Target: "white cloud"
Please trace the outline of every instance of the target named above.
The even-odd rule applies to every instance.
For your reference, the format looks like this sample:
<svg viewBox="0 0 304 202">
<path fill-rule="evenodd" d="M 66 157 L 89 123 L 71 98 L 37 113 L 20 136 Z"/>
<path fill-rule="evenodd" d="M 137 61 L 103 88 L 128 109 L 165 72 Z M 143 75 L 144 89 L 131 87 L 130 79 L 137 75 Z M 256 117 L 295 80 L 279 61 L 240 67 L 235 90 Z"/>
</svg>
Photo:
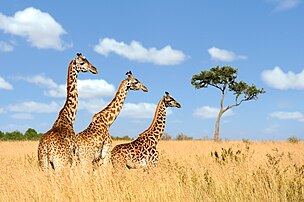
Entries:
<svg viewBox="0 0 304 202">
<path fill-rule="evenodd" d="M 33 83 L 39 85 L 44 86 L 48 88 L 57 88 L 58 86 L 53 80 L 44 76 L 40 75 L 34 75 L 36 76 L 28 77 L 20 77 L 18 78 L 26 81 L 30 83 Z"/>
<path fill-rule="evenodd" d="M 125 103 L 123 107 L 121 112 L 121 116 L 130 117 L 130 118 L 139 119 L 152 119 L 154 116 L 157 105 L 152 103 L 136 103 L 138 104 L 132 103 Z M 167 116 L 171 114 L 172 114 L 172 110 L 170 108 L 166 108 L 166 114 Z"/>
<path fill-rule="evenodd" d="M 278 124 L 275 124 L 271 125 L 261 131 L 265 132 L 263 133 L 274 133 L 278 131 L 279 127 L 279 125 Z"/>
<path fill-rule="evenodd" d="M 92 79 L 82 80 L 78 79 L 77 82 L 77 88 L 79 96 L 79 97 L 84 98 L 89 98 L 104 97 L 113 96 L 115 93 L 115 88 L 113 85 L 108 83 L 104 80 L 100 79 Z M 48 89 L 43 93 L 48 96 L 60 98 L 61 97 L 66 97 L 66 84 L 57 84 L 51 79 L 41 75 L 35 75 L 37 76 L 27 77 L 20 77 L 18 78 L 26 81 L 28 81 L 27 82 L 42 86 L 42 87 L 46 87 Z"/>
<path fill-rule="evenodd" d="M 14 119 L 27 120 L 33 119 L 33 116 L 31 114 L 27 113 L 14 113 L 16 114 L 12 114 L 11 117 L 12 118 Z"/>
<path fill-rule="evenodd" d="M 0 89 L 8 90 L 12 90 L 13 88 L 13 86 L 8 82 L 3 79 L 5 78 L 0 77 Z"/>
<path fill-rule="evenodd" d="M 274 10 L 277 11 L 281 11 L 288 10 L 294 8 L 296 8 L 299 4 L 300 6 L 301 0 L 269 0 L 272 2 L 276 3 L 276 6 Z"/>
<path fill-rule="evenodd" d="M 42 49 L 50 48 L 58 50 L 63 50 L 69 46 L 60 39 L 61 35 L 66 34 L 66 32 L 59 23 L 57 23 L 53 17 L 49 14 L 33 7 L 29 7 L 21 11 L 17 11 L 13 16 L 6 16 L 0 12 L 0 29 L 7 33 L 19 36 L 26 38 L 29 43 L 33 46 L 39 48 L 44 48 Z"/>
<path fill-rule="evenodd" d="M 195 110 L 193 114 L 196 117 L 203 119 L 210 119 L 217 118 L 219 112 L 219 108 L 212 107 L 208 106 L 204 106 Z M 231 108 L 230 110 L 226 111 L 223 115 L 223 117 L 231 116 L 234 115 L 234 114 Z"/>
<path fill-rule="evenodd" d="M 106 97 L 113 96 L 115 93 L 115 87 L 111 84 L 107 83 L 105 80 L 99 79 L 89 79 L 87 80 L 78 80 L 77 89 L 78 87 L 79 95 L 83 98 L 102 97 Z"/>
<path fill-rule="evenodd" d="M 31 101 L 27 101 L 29 102 L 25 102 L 14 104 L 8 105 L 7 109 L 12 112 L 23 113 L 48 113 L 57 112 L 60 110 L 61 106 L 55 102 L 47 103 L 49 104 L 43 103 L 42 103 Z"/>
<path fill-rule="evenodd" d="M 0 41 L 0 51 L 5 52 L 9 52 L 14 50 L 14 46 L 12 44 L 2 41 Z"/>
<path fill-rule="evenodd" d="M 153 118 L 156 108 L 157 105 L 150 103 L 137 103 L 139 104 L 131 103 L 125 103 L 123 107 L 121 112 L 121 116 L 125 116 L 133 118 L 140 119 Z"/>
<path fill-rule="evenodd" d="M 0 108 L 0 114 L 4 114 L 6 111 L 2 108 Z"/>
<path fill-rule="evenodd" d="M 92 114 L 94 114 L 100 111 L 105 108 L 108 103 L 107 103 L 102 99 L 80 99 L 79 101 L 79 105 L 78 109 L 81 110 L 85 110 L 91 113 Z"/>
<path fill-rule="evenodd" d="M 247 56 L 238 55 L 231 51 L 226 50 L 224 49 L 220 49 L 215 47 L 211 47 L 213 48 L 208 49 L 208 53 L 210 54 L 211 58 L 212 59 L 217 61 L 230 62 L 237 60 L 243 60 L 247 59 Z"/>
<path fill-rule="evenodd" d="M 273 112 L 269 114 L 270 117 L 279 119 L 284 120 L 295 120 L 300 122 L 304 122 L 304 114 L 303 114 L 299 112 Z"/>
<path fill-rule="evenodd" d="M 262 80 L 268 85 L 273 88 L 282 90 L 295 89 L 300 90 L 304 89 L 304 70 L 297 74 L 291 71 L 289 71 L 286 73 L 283 72 L 279 66 L 277 66 L 272 70 L 266 70 L 261 73 Z"/>
<path fill-rule="evenodd" d="M 141 43 L 137 41 L 133 41 L 128 45 L 123 42 L 119 42 L 114 39 L 108 38 L 103 38 L 105 39 L 100 39 L 98 44 L 94 46 L 94 51 L 102 55 L 107 56 L 112 52 L 117 54 L 130 60 L 153 63 L 159 65 L 173 65 L 182 63 L 186 58 L 185 54 L 181 51 L 172 49 L 170 45 L 168 45 L 161 49 L 151 48 L 145 48 Z"/>
</svg>

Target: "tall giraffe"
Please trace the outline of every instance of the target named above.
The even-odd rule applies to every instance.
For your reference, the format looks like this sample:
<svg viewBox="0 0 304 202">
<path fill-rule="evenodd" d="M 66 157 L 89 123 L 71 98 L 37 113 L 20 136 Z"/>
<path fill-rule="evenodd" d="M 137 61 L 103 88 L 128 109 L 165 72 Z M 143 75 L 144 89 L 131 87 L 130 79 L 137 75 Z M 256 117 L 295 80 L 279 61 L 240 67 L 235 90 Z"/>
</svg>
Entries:
<svg viewBox="0 0 304 202">
<path fill-rule="evenodd" d="M 142 133 L 134 140 L 132 142 L 116 145 L 111 152 L 111 159 L 114 169 L 119 169 L 121 170 L 126 168 L 144 168 L 144 170 L 148 169 L 151 166 L 156 166 L 158 159 L 158 152 L 156 148 L 157 144 L 161 138 L 165 128 L 166 112 L 166 107 L 174 107 L 181 108 L 181 105 L 172 98 L 168 92 L 165 92 L 165 96 L 160 99 L 157 106 L 154 118 L 149 128 Z"/>
<path fill-rule="evenodd" d="M 105 168 L 110 159 L 109 158 L 110 150 L 112 142 L 111 137 L 109 133 L 109 129 L 112 124 L 115 120 L 119 114 L 122 108 L 128 92 L 131 90 L 142 90 L 147 93 L 148 89 L 132 75 L 131 71 L 126 72 L 127 78 L 122 81 L 113 100 L 102 110 L 94 115 L 91 122 L 87 128 L 83 131 L 77 134 L 77 147 L 78 145 L 77 153 L 81 164 L 83 168 L 90 168 L 92 165 L 94 169 L 100 164 L 104 164 L 103 167 Z"/>
<path fill-rule="evenodd" d="M 76 137 L 73 126 L 78 106 L 77 78 L 79 72 L 90 72 L 94 74 L 98 74 L 98 70 L 80 53 L 77 53 L 77 58 L 73 59 L 70 63 L 68 68 L 67 81 L 67 94 L 66 101 L 63 107 L 60 111 L 57 119 L 54 123 L 51 129 L 42 136 L 39 142 L 38 149 L 38 160 L 40 168 L 45 171 L 49 169 L 61 170 L 68 165 L 72 165 L 75 158 L 76 144 Z"/>
</svg>

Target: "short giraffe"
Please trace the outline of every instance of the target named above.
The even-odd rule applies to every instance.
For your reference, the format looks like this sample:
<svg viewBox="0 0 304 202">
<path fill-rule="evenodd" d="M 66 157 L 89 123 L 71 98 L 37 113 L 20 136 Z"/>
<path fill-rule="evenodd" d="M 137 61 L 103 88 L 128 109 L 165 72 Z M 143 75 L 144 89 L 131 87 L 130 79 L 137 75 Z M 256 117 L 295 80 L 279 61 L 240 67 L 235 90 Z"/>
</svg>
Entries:
<svg viewBox="0 0 304 202">
<path fill-rule="evenodd" d="M 166 112 L 166 107 L 174 107 L 181 108 L 181 105 L 172 98 L 167 91 L 166 94 L 158 103 L 154 117 L 154 118 L 149 128 L 142 133 L 133 141 L 129 143 L 120 144 L 115 146 L 111 152 L 111 159 L 114 169 L 122 170 L 126 168 L 142 168 L 145 170 L 152 166 L 156 166 L 158 159 L 158 152 L 156 148 L 157 144 L 161 138 L 165 128 Z"/>
<path fill-rule="evenodd" d="M 132 75 L 131 71 L 126 72 L 127 78 L 122 81 L 113 100 L 102 110 L 94 115 L 91 122 L 87 128 L 83 131 L 77 134 L 77 141 L 78 149 L 77 153 L 81 164 L 83 169 L 93 167 L 94 170 L 99 164 L 103 164 L 103 167 L 106 167 L 109 160 L 110 149 L 112 144 L 112 140 L 109 133 L 109 129 L 112 124 L 115 120 L 119 114 L 122 108 L 128 92 L 131 90 L 141 90 L 147 93 L 148 89 Z"/>
<path fill-rule="evenodd" d="M 60 111 L 57 119 L 50 130 L 44 134 L 41 138 L 39 142 L 38 149 L 38 160 L 40 168 L 45 171 L 52 168 L 57 171 L 61 170 L 67 166 L 72 164 L 75 159 L 76 143 L 76 137 L 73 126 L 78 106 L 77 78 L 79 72 L 90 72 L 94 74 L 98 74 L 98 70 L 80 53 L 77 53 L 77 58 L 73 59 L 70 63 L 68 68 L 67 81 L 67 96 L 66 101 L 63 107 Z"/>
</svg>

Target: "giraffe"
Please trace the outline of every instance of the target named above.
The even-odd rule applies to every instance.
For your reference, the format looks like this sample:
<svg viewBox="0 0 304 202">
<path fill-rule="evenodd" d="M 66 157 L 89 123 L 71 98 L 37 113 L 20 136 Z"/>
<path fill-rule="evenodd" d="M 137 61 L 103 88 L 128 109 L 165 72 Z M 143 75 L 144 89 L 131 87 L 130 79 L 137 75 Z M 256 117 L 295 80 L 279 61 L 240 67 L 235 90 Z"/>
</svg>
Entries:
<svg viewBox="0 0 304 202">
<path fill-rule="evenodd" d="M 60 171 L 68 165 L 72 165 L 75 159 L 76 143 L 76 136 L 73 127 L 76 115 L 78 104 L 77 77 L 79 72 L 90 72 L 94 74 L 98 74 L 98 70 L 80 53 L 77 53 L 77 57 L 70 62 L 69 64 L 67 76 L 67 94 L 66 101 L 51 129 L 44 134 L 41 138 L 39 142 L 38 149 L 38 160 L 40 168 L 44 171 L 52 169 L 56 171 Z"/>
<path fill-rule="evenodd" d="M 103 164 L 103 168 L 105 168 L 110 160 L 109 158 L 110 150 L 112 144 L 112 140 L 109 132 L 109 128 L 115 120 L 119 114 L 122 108 L 128 92 L 131 90 L 141 90 L 147 93 L 148 89 L 141 82 L 132 75 L 131 71 L 126 73 L 127 77 L 126 79 L 122 80 L 116 94 L 113 99 L 104 109 L 92 116 L 92 121 L 87 128 L 83 131 L 77 134 L 77 147 L 78 145 L 77 153 L 79 160 L 81 164 L 82 168 L 92 168 L 92 166 L 94 171 L 99 164 Z"/>
<path fill-rule="evenodd" d="M 156 147 L 163 133 L 165 127 L 166 113 L 166 107 L 174 107 L 181 108 L 180 104 L 174 100 L 168 92 L 165 92 L 165 96 L 162 97 L 158 103 L 155 113 L 154 118 L 150 126 L 134 140 L 132 142 L 116 145 L 111 152 L 111 159 L 113 166 L 115 170 L 122 170 L 126 168 L 135 168 L 142 168 L 145 170 L 149 169 L 149 167 L 157 165 L 158 157 L 158 152 Z"/>
</svg>

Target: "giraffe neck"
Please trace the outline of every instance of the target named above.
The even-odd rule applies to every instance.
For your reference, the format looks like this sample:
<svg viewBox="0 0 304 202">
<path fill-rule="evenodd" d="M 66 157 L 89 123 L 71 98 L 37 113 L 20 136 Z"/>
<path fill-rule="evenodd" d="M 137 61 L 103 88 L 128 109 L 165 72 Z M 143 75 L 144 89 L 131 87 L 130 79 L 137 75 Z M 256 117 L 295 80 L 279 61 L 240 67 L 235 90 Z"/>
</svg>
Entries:
<svg viewBox="0 0 304 202">
<path fill-rule="evenodd" d="M 155 113 L 154 118 L 149 128 L 139 135 L 139 138 L 143 138 L 147 140 L 146 142 L 152 146 L 152 145 L 156 145 L 161 138 L 164 131 L 166 118 L 166 107 L 164 102 L 163 99 L 161 99 L 158 104 Z"/>
<path fill-rule="evenodd" d="M 104 124 L 108 129 L 115 120 L 119 114 L 122 108 L 124 102 L 126 98 L 127 92 L 128 94 L 129 89 L 127 86 L 128 82 L 127 80 L 123 80 L 120 85 L 116 94 L 112 101 L 101 111 L 94 115 L 93 123 L 98 125 L 100 124 Z"/>
<path fill-rule="evenodd" d="M 67 96 L 66 101 L 63 107 L 59 113 L 59 115 L 54 125 L 60 124 L 60 123 L 64 122 L 64 124 L 68 124 L 72 126 L 73 126 L 75 119 L 78 106 L 78 100 L 77 83 L 77 79 L 78 73 L 76 69 L 76 66 L 73 65 L 73 61 L 71 61 L 71 62 L 68 69 L 67 82 Z"/>
</svg>

